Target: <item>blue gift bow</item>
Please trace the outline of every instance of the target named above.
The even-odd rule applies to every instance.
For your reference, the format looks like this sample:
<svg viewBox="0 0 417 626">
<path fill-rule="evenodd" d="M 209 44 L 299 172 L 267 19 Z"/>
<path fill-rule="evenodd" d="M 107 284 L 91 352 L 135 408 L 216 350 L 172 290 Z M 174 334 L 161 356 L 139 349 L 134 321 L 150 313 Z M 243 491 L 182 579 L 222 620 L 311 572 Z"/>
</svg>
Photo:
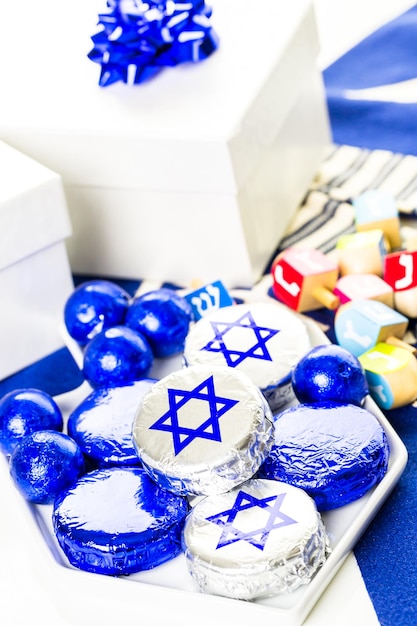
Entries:
<svg viewBox="0 0 417 626">
<path fill-rule="evenodd" d="M 99 85 L 104 87 L 118 81 L 131 84 L 138 84 L 153 77 L 164 67 L 173 66 L 186 62 L 196 62 L 206 59 L 218 48 L 218 38 L 209 21 L 212 11 L 210 7 L 206 6 L 204 0 L 193 0 L 186 2 L 175 2 L 171 0 L 159 1 L 149 0 L 145 2 L 138 0 L 107 0 L 107 5 L 110 9 L 109 13 L 99 14 L 99 23 L 104 29 L 91 37 L 94 45 L 88 56 L 92 61 L 102 64 Z"/>
</svg>

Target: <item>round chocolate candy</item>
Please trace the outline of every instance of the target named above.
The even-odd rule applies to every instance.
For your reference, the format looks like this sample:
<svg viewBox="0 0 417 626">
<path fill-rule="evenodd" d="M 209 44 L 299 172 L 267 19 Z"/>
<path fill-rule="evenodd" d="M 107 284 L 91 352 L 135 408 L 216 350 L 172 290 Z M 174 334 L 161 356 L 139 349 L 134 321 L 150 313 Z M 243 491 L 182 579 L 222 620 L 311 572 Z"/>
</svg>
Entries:
<svg viewBox="0 0 417 626">
<path fill-rule="evenodd" d="M 97 279 L 83 283 L 77 287 L 67 300 L 64 309 L 64 317 L 65 325 L 70 336 L 83 346 L 100 332 L 108 328 L 123 324 L 130 300 L 130 295 L 118 285 L 109 281 Z"/>
<path fill-rule="evenodd" d="M 274 443 L 269 456 L 260 468 L 258 475 L 263 478 L 273 479 L 286 482 L 303 489 L 313 498 L 320 511 L 330 510 L 357 500 L 381 481 L 387 471 L 389 455 L 389 446 L 385 432 L 376 417 L 366 409 L 351 404 L 341 405 L 329 403 L 318 403 L 309 405 L 300 405 L 287 409 L 277 416 L 274 425 Z"/>
<path fill-rule="evenodd" d="M 84 471 L 85 467 L 84 457 L 79 447 L 74 440 L 67 435 L 59 432 L 46 430 L 38 431 L 26 436 L 16 447 L 10 459 L 10 474 L 16 486 L 25 499 L 36 504 L 52 504 L 57 496 L 73 484 Z"/>
<path fill-rule="evenodd" d="M 126 575 L 155 567 L 177 556 L 181 550 L 181 534 L 188 507 L 186 499 L 175 495 L 157 486 L 142 468 L 134 467 L 119 468 L 113 467 L 95 470 L 81 477 L 77 483 L 55 501 L 53 513 L 53 528 L 58 541 L 69 561 L 74 567 L 91 572 L 115 576 Z"/>
<path fill-rule="evenodd" d="M 182 495 L 202 495 L 222 493 L 253 476 L 269 452 L 273 439 L 272 414 L 264 398 L 258 389 L 245 374 L 228 367 L 195 366 L 174 372 L 157 382 L 144 397 L 133 424 L 133 438 L 140 460 L 153 479 L 165 488 Z"/>
<path fill-rule="evenodd" d="M 3 396 L 0 401 L 0 448 L 4 454 L 10 455 L 18 443 L 27 435 L 39 430 L 48 430 L 63 431 L 63 419 L 61 411 L 54 399 L 44 391 L 33 388 L 24 388 L 11 391 Z"/>
<path fill-rule="evenodd" d="M 187 336 L 184 349 L 184 361 L 187 366 L 202 364 L 227 366 L 243 372 L 259 387 L 274 412 L 294 397 L 291 382 L 291 371 L 300 358 L 312 347 L 307 328 L 301 318 L 285 307 L 277 303 L 260 303 L 242 304 L 221 308 L 205 316 L 196 323 Z"/>
<path fill-rule="evenodd" d="M 340 346 L 332 344 L 314 346 L 309 352 L 304 355 L 296 365 L 292 374 L 292 383 L 295 394 L 299 401 L 303 403 L 312 403 L 324 401 L 329 401 L 341 404 L 346 404 L 350 403 L 362 406 L 369 392 L 366 376 L 363 368 L 358 358 Z"/>
<path fill-rule="evenodd" d="M 79 445 L 86 457 L 99 467 L 114 465 L 136 465 L 140 463 L 132 438 L 132 424 L 143 395 L 148 392 L 156 381 L 152 379 L 144 379 L 122 387 L 104 388 L 95 390 L 79 404 L 69 416 L 67 426 L 68 433 Z"/>
<path fill-rule="evenodd" d="M 192 317 L 192 309 L 186 299 L 172 289 L 163 288 L 151 291 L 139 296 L 132 301 L 127 312 L 125 324 L 144 335 L 150 343 L 154 356 L 158 358 L 171 356 L 182 351 Z"/>
<path fill-rule="evenodd" d="M 187 518 L 183 534 L 183 546 L 189 571 L 202 592 L 238 599 L 251 600 L 294 590 L 308 583 L 326 559 L 328 543 L 323 522 L 312 499 L 302 490 L 282 482 L 258 479 L 251 479 L 225 494 L 206 497 L 196 504 Z"/>
<path fill-rule="evenodd" d="M 126 326 L 117 326 L 108 329 L 95 336 L 88 344 L 84 352 L 83 374 L 93 388 L 120 386 L 147 377 L 153 363 L 153 354 L 148 342 L 143 335 Z"/>
</svg>

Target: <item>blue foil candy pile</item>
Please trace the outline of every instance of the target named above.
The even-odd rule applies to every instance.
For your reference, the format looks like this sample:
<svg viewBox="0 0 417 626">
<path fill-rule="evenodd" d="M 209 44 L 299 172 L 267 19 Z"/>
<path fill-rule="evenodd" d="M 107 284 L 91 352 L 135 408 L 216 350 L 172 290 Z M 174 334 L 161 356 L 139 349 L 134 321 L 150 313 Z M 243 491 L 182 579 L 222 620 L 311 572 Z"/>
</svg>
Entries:
<svg viewBox="0 0 417 626">
<path fill-rule="evenodd" d="M 171 0 L 159 1 L 149 0 L 145 2 L 138 0 L 106 0 L 111 12 L 100 14 L 98 24 L 104 28 L 92 37 L 94 47 L 87 56 L 94 62 L 101 64 L 101 71 L 99 85 L 104 87 L 119 81 L 129 84 L 139 84 L 153 77 L 165 67 L 172 67 L 185 62 L 196 62 L 206 59 L 218 48 L 218 38 L 210 23 L 211 8 L 206 6 L 204 0 L 193 0 L 186 2 L 175 2 Z"/>
</svg>

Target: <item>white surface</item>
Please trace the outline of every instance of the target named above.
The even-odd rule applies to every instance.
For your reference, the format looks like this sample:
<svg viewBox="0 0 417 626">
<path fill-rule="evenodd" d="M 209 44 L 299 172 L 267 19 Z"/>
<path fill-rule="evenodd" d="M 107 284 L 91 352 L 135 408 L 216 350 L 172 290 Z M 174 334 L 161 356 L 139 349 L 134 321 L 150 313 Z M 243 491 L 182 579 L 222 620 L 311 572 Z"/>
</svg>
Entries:
<svg viewBox="0 0 417 626">
<path fill-rule="evenodd" d="M 64 345 L 59 331 L 59 327 L 65 302 L 73 290 L 73 282 L 64 242 L 58 242 L 0 271 L 0 289 L 1 293 L 0 320 L 0 380 L 47 356 Z"/>
<path fill-rule="evenodd" d="M 74 287 L 64 241 L 72 233 L 61 178 L 54 172 L 0 141 L 0 288 L 1 294 L 0 321 L 0 380 L 42 358 L 64 345 L 58 331 L 58 325 L 65 302 Z"/>
<path fill-rule="evenodd" d="M 386 419 L 370 398 L 365 406 L 377 416 L 386 432 L 390 448 L 390 459 L 387 473 L 379 485 L 359 500 L 349 505 L 323 514 L 323 519 L 330 539 L 331 553 L 326 562 L 312 581 L 292 594 L 280 594 L 271 598 L 249 603 L 198 593 L 186 568 L 183 555 L 170 562 L 151 570 L 132 575 L 125 580 L 88 574 L 71 568 L 57 545 L 51 526 L 51 506 L 28 506 L 14 489 L 7 489 L 3 501 L 7 506 L 7 516 L 18 517 L 23 525 L 19 531 L 31 542 L 26 544 L 26 568 L 36 569 L 37 575 L 49 589 L 51 606 L 55 612 L 63 611 L 74 626 L 87 614 L 104 619 L 104 624 L 111 624 L 121 620 L 126 624 L 134 624 L 135 610 L 139 603 L 143 614 L 154 613 L 156 623 L 167 621 L 172 624 L 182 624 L 185 609 L 188 618 L 202 625 L 212 624 L 213 614 L 227 615 L 244 626 L 252 624 L 255 619 L 277 620 L 282 626 L 297 626 L 302 623 L 346 559 L 350 550 L 395 485 L 405 466 L 407 454 L 404 446 Z M 349 588 L 356 586 L 361 618 L 369 626 L 373 623 L 375 616 L 363 587 L 358 571 L 350 558 L 345 574 L 349 577 Z M 327 594 L 310 619 L 319 619 L 321 624 L 341 623 L 339 615 L 340 607 L 334 604 L 332 595 Z M 80 389 L 56 398 L 64 414 L 68 414 L 90 391 L 85 383 Z M 326 342 L 326 338 L 314 323 L 306 319 L 307 326 L 313 345 Z M 58 589 L 66 589 L 66 597 L 77 598 L 76 602 L 62 602 Z M 167 363 L 174 368 L 178 368 L 178 357 L 160 362 L 165 369 Z M 2 462 L 3 482 L 6 482 L 7 465 Z M 76 351 L 75 357 L 79 359 L 79 350 L 72 341 L 68 346 Z M 105 605 L 99 602 L 104 593 L 106 598 Z M 159 373 L 157 367 L 152 372 L 156 377 Z M 353 610 L 359 607 L 353 601 Z M 159 602 L 163 592 L 164 602 Z M 348 613 L 352 616 L 352 605 Z"/>
<path fill-rule="evenodd" d="M 254 170 L 250 179 L 237 195 L 220 193 L 199 193 L 188 190 L 180 192 L 121 189 L 99 187 L 67 186 L 67 195 L 75 235 L 68 242 L 70 261 L 75 272 L 130 277 L 145 276 L 150 279 L 171 281 L 186 285 L 196 278 L 206 283 L 216 281 L 220 275 L 225 286 L 251 285 L 261 274 L 319 165 L 328 137 L 327 119 L 324 114 L 322 99 L 323 87 L 317 74 L 312 73 L 283 127 Z"/>
<path fill-rule="evenodd" d="M 249 0 L 212 0 L 213 12 L 212 22 L 220 38 L 220 48 L 204 62 L 166 69 L 153 80 L 134 88 L 120 83 L 104 88 L 98 86 L 99 67 L 85 56 L 92 47 L 91 35 L 97 32 L 97 12 L 106 6 L 97 0 L 75 0 L 64 16 L 54 0 L 0 4 L 0 55 L 13 61 L 1 66 L 0 78 L 3 88 L 0 110 L 0 137 L 59 173 L 63 178 L 75 232 L 68 245 L 71 264 L 75 272 L 128 277 L 143 277 L 189 283 L 196 276 L 206 283 L 221 277 L 227 286 L 250 285 L 261 275 L 318 167 L 330 140 L 322 81 L 316 66 L 318 46 L 311 1 L 297 0 L 287 4 L 273 0 L 260 0 L 260 10 Z M 37 71 L 28 71 L 28 49 L 31 64 Z M 200 224 L 206 224 L 203 237 Z"/>
<path fill-rule="evenodd" d="M 61 178 L 54 172 L 0 140 L 0 270 L 37 252 L 68 237 L 72 232 Z"/>
<path fill-rule="evenodd" d="M 298 41 L 295 55 L 303 62 L 294 64 L 292 72 L 303 74 L 307 71 L 304 61 L 309 53 L 316 57 L 318 46 L 306 17 L 310 0 L 296 0 L 283 10 L 282 5 L 272 0 L 260 0 L 263 10 L 255 10 L 250 0 L 212 0 L 213 14 L 211 21 L 221 40 L 220 48 L 204 62 L 167 69 L 156 80 L 148 81 L 135 90 L 120 83 L 103 89 L 98 86 L 100 67 L 85 56 L 92 48 L 91 36 L 101 29 L 97 25 L 97 12 L 108 10 L 104 0 L 74 0 L 64 20 L 60 7 L 50 0 L 39 0 L 36 5 L 26 0 L 15 7 L 3 1 L 1 7 L 2 41 L 0 50 L 7 52 L 12 62 L 1 68 L 1 75 L 6 85 L 14 84 L 14 91 L 3 93 L 1 123 L 4 128 L 43 130 L 84 134 L 100 139 L 106 135 L 133 135 L 138 139 L 166 142 L 176 138 L 181 142 L 203 140 L 223 142 L 242 132 L 241 125 L 251 124 L 266 106 L 264 90 L 269 88 L 269 74 L 278 71 L 285 79 L 285 93 L 281 93 L 281 101 L 288 103 L 277 110 L 274 118 L 262 119 L 267 125 L 280 124 L 300 88 L 296 76 L 288 76 L 283 58 L 300 26 L 309 35 L 305 42 Z M 31 63 L 42 61 L 45 67 L 38 67 L 38 72 L 24 72 L 28 68 L 27 48 L 21 45 L 23 40 L 31 48 Z M 93 182 L 90 172 L 80 172 L 70 182 Z M 29 108 L 25 99 L 29 93 L 32 97 Z"/>
</svg>

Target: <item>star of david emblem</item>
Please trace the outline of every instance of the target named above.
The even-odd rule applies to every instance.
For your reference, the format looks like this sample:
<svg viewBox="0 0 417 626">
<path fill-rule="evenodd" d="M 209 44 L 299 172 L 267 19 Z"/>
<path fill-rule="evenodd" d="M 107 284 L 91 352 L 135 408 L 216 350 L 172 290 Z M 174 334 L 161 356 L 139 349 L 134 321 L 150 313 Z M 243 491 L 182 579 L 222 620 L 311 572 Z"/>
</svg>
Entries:
<svg viewBox="0 0 417 626">
<path fill-rule="evenodd" d="M 297 523 L 298 522 L 281 511 L 281 506 L 286 494 L 281 494 L 259 499 L 252 495 L 240 490 L 232 507 L 232 508 L 211 516 L 206 520 L 212 522 L 223 529 L 217 545 L 217 549 L 242 540 L 246 541 L 262 551 L 264 549 L 267 540 L 271 531 L 282 527 Z M 264 526 L 247 532 L 243 532 L 233 525 L 238 514 L 255 507 L 258 507 L 266 510 L 269 514 Z"/>
<path fill-rule="evenodd" d="M 190 391 L 168 388 L 168 395 L 169 409 L 155 423 L 150 426 L 150 429 L 164 431 L 172 433 L 174 450 L 175 455 L 179 454 L 184 448 L 197 438 L 206 439 L 221 442 L 221 435 L 219 419 L 239 401 L 216 395 L 213 376 L 211 376 Z M 198 400 L 207 403 L 210 414 L 209 418 L 205 420 L 195 428 L 188 427 L 180 424 L 179 410 L 191 400 Z"/>
<path fill-rule="evenodd" d="M 214 332 L 214 338 L 207 343 L 202 349 L 203 350 L 222 353 L 229 367 L 236 367 L 247 358 L 251 358 L 272 361 L 272 359 L 265 343 L 281 331 L 257 325 L 253 317 L 252 313 L 248 311 L 235 321 L 229 322 L 223 322 L 210 321 L 212 327 Z M 235 328 L 242 328 L 253 334 L 254 338 L 254 343 L 250 348 L 244 351 L 232 346 L 228 347 L 224 339 L 225 335 Z"/>
</svg>

